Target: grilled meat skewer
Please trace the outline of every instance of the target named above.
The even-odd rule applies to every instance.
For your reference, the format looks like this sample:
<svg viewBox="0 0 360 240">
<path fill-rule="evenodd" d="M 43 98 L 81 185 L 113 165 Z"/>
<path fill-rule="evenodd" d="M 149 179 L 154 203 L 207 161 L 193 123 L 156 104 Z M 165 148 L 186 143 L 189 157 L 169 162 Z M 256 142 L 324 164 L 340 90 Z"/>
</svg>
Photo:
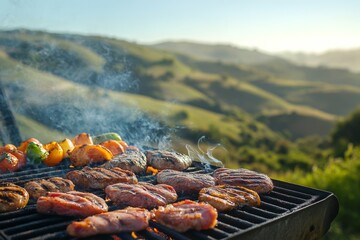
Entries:
<svg viewBox="0 0 360 240">
<path fill-rule="evenodd" d="M 71 191 L 66 193 L 56 192 L 49 192 L 46 196 L 42 196 L 38 198 L 37 203 L 37 210 L 39 213 L 50 214 L 64 215 L 71 216 L 82 216 L 84 217 L 105 212 L 109 210 L 105 200 L 91 193 L 87 193 L 75 191 Z"/>
<path fill-rule="evenodd" d="M 105 190 L 107 196 L 117 205 L 122 206 L 126 206 L 148 208 L 153 208 L 159 206 L 163 206 L 167 204 L 175 202 L 177 200 L 177 196 L 176 192 L 173 187 L 165 184 L 154 185 L 150 183 L 141 182 L 137 184 L 128 184 L 120 183 L 112 185 L 107 186 Z"/>
<path fill-rule="evenodd" d="M 123 153 L 115 156 L 112 160 L 107 162 L 101 166 L 107 169 L 111 169 L 112 168 L 117 167 L 121 168 L 125 170 L 128 170 L 136 174 L 143 173 L 145 172 L 147 167 L 147 163 L 146 156 L 138 149 L 129 148 Z"/>
<path fill-rule="evenodd" d="M 95 235 L 100 234 L 114 234 L 119 233 L 125 231 L 139 231 L 144 229 L 148 227 L 148 223 L 150 218 L 150 212 L 145 209 L 128 207 L 128 208 L 100 214 L 88 217 L 81 221 L 77 222 L 72 222 L 67 228 L 67 232 L 70 236 L 77 237 L 86 237 Z"/>
<path fill-rule="evenodd" d="M 150 150 L 146 152 L 146 156 L 148 164 L 149 165 L 155 168 L 160 170 L 167 169 L 179 170 L 180 171 L 187 169 L 192 163 L 192 161 L 190 157 L 186 155 L 176 152 L 161 150 Z"/>
<path fill-rule="evenodd" d="M 219 185 L 212 187 L 204 188 L 200 191 L 199 196 L 199 201 L 208 203 L 214 207 L 219 211 L 228 211 L 233 209 L 237 207 L 241 207 L 245 205 L 254 206 L 260 206 L 260 197 L 255 191 L 248 189 L 244 187 L 223 185 Z"/>
<path fill-rule="evenodd" d="M 155 220 L 164 225 L 175 230 L 180 232 L 184 232 L 190 229 L 201 230 L 209 229 L 214 228 L 217 222 L 217 210 L 210 205 L 205 203 L 199 203 L 189 200 L 185 200 L 180 202 L 179 202 L 162 207 L 152 211 Z"/>
<path fill-rule="evenodd" d="M 0 183 L 0 213 L 14 211 L 23 208 L 27 205 L 29 199 L 29 195 L 27 191 L 23 188 L 12 183 L 4 182 L 5 183 Z"/>
<path fill-rule="evenodd" d="M 205 174 L 188 173 L 172 170 L 166 170 L 161 171 L 157 175 L 157 183 L 167 184 L 171 186 L 175 189 L 178 194 L 197 194 L 202 188 L 207 187 L 214 186 L 215 182 L 214 178 L 209 175 Z"/>
<path fill-rule="evenodd" d="M 214 171 L 213 175 L 216 181 L 216 185 L 223 185 L 242 186 L 255 191 L 260 194 L 263 193 L 267 193 L 271 192 L 274 186 L 272 181 L 267 175 L 246 169 L 241 169 L 243 168 L 237 169 L 219 168 Z"/>
<path fill-rule="evenodd" d="M 90 188 L 95 189 L 104 189 L 106 186 L 117 183 L 137 183 L 138 181 L 134 173 L 130 171 L 115 167 L 115 168 L 109 169 L 94 167 L 96 168 L 85 167 L 81 170 L 75 170 L 67 173 L 66 178 L 71 180 L 75 185 L 86 189 Z"/>
<path fill-rule="evenodd" d="M 75 186 L 71 180 L 66 179 L 59 177 L 52 177 L 54 178 L 46 179 L 48 180 L 42 179 L 40 180 L 27 182 L 24 187 L 32 198 L 37 199 L 41 196 L 45 196 L 48 192 L 68 192 L 74 190 Z"/>
</svg>

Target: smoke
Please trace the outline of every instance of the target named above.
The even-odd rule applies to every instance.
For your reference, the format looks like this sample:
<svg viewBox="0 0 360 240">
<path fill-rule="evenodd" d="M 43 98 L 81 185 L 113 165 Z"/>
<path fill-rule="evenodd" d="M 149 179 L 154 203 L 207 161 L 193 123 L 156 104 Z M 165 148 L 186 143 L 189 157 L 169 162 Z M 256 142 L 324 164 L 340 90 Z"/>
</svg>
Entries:
<svg viewBox="0 0 360 240">
<path fill-rule="evenodd" d="M 0 38 L 0 46 L 4 49 L 11 60 L 6 69 L 1 70 L 0 74 L 5 84 L 16 111 L 48 127 L 59 131 L 71 136 L 83 132 L 87 132 L 93 135 L 109 132 L 118 132 L 125 141 L 141 148 L 156 147 L 162 149 L 171 148 L 171 135 L 175 130 L 168 127 L 158 119 L 147 114 L 134 104 L 130 106 L 119 93 L 126 92 L 136 92 L 139 87 L 139 79 L 133 75 L 133 70 L 137 61 L 127 55 L 125 50 L 115 47 L 103 39 L 70 35 L 58 35 L 41 32 L 15 31 L 9 31 L 7 38 Z M 26 34 L 31 41 L 17 38 L 17 34 Z"/>
<path fill-rule="evenodd" d="M 213 156 L 213 152 L 216 148 L 221 147 L 225 150 L 227 150 L 220 145 L 222 144 L 217 144 L 212 146 L 204 143 L 205 136 L 203 136 L 198 140 L 197 149 L 188 144 L 185 146 L 191 159 L 194 161 L 201 163 L 205 170 L 205 171 L 209 171 L 211 170 L 211 166 L 224 167 L 224 165 L 221 161 L 221 160 L 217 159 Z M 201 146 L 202 145 L 207 145 L 206 150 L 205 152 Z"/>
</svg>

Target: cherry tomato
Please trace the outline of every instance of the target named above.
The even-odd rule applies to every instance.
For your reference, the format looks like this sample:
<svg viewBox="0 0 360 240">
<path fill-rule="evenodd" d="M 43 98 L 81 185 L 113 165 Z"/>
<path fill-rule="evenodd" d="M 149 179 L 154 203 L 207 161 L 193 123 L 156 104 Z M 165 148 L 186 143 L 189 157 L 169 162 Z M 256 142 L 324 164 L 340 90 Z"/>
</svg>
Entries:
<svg viewBox="0 0 360 240">
<path fill-rule="evenodd" d="M 18 168 L 18 161 L 17 157 L 10 153 L 4 152 L 0 154 L 0 171 L 4 173 L 8 171 L 12 172 L 17 170 Z"/>
<path fill-rule="evenodd" d="M 26 165 L 26 157 L 25 153 L 17 149 L 16 146 L 15 146 L 11 144 L 6 144 L 6 145 L 0 148 L 0 154 L 4 152 L 10 153 L 16 157 L 17 159 L 18 157 L 18 167 L 19 169 Z"/>
</svg>

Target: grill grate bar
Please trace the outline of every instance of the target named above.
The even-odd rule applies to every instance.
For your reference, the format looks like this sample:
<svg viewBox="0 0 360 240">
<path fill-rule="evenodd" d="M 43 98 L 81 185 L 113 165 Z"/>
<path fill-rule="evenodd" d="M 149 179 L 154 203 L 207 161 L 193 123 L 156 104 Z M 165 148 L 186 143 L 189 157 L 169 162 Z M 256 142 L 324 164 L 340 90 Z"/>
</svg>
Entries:
<svg viewBox="0 0 360 240">
<path fill-rule="evenodd" d="M 268 195 L 264 196 L 262 196 L 261 200 L 267 204 L 271 204 L 278 207 L 278 208 L 282 208 L 288 210 L 297 207 L 297 204 L 291 203 L 287 201 L 280 199 L 278 199 Z"/>
<path fill-rule="evenodd" d="M 205 234 L 201 231 L 197 231 L 191 230 L 184 233 L 185 234 L 191 238 L 191 239 L 204 240 L 216 240 L 216 239 L 210 236 Z"/>
<path fill-rule="evenodd" d="M 274 218 L 278 216 L 278 214 L 271 212 L 268 211 L 264 209 L 259 208 L 255 208 L 248 206 L 244 206 L 243 209 L 244 210 L 249 213 L 255 214 L 256 216 L 256 214 L 265 218 L 269 219 Z"/>
<path fill-rule="evenodd" d="M 247 221 L 240 219 L 237 218 L 227 214 L 223 213 L 219 213 L 218 215 L 218 219 L 221 221 L 234 226 L 241 229 L 245 229 L 250 227 L 254 225 L 253 224 Z"/>
<path fill-rule="evenodd" d="M 60 222 L 64 222 L 64 219 L 53 217 L 55 218 L 36 220 L 38 221 L 32 221 L 25 224 L 20 224 L 6 229 L 4 232 L 9 235 L 15 234 L 25 228 L 32 229 L 37 229 L 50 224 L 54 224 Z M 70 221 L 67 222 L 70 223 Z"/>
<path fill-rule="evenodd" d="M 280 207 L 271 203 L 270 203 L 263 201 L 262 200 L 260 207 L 258 208 L 277 214 L 275 215 L 280 214 L 281 214 L 288 211 L 290 209 L 286 208 Z"/>
<path fill-rule="evenodd" d="M 215 228 L 213 229 L 201 231 L 208 235 L 216 239 L 220 239 L 225 238 L 230 235 L 225 232 L 217 228 Z"/>
<path fill-rule="evenodd" d="M 284 200 L 291 203 L 294 203 L 295 205 L 302 204 L 307 201 L 308 201 L 308 199 L 304 199 L 292 196 L 274 191 L 270 193 L 269 196 L 279 199 Z"/>
<path fill-rule="evenodd" d="M 252 214 L 242 210 L 235 210 L 231 212 L 231 215 L 245 220 L 252 223 L 257 224 L 267 221 L 267 219 L 257 215 Z"/>
<path fill-rule="evenodd" d="M 17 240 L 17 239 L 21 240 L 30 238 L 31 237 L 36 237 L 46 233 L 51 232 L 62 230 L 67 227 L 67 225 L 71 222 L 61 222 L 61 223 L 49 225 L 45 225 L 44 227 L 36 229 L 36 231 L 33 229 L 26 231 L 13 235 L 11 239 L 13 240 Z"/>
<path fill-rule="evenodd" d="M 240 229 L 233 226 L 227 224 L 223 222 L 218 221 L 217 226 L 218 229 L 220 229 L 225 232 L 230 233 L 234 233 L 239 231 Z"/>
<path fill-rule="evenodd" d="M 286 189 L 282 187 L 276 186 L 273 191 L 274 191 L 285 194 L 291 196 L 297 197 L 297 198 L 309 200 L 313 198 L 313 196 L 312 195 L 301 192 L 288 189 Z"/>
<path fill-rule="evenodd" d="M 158 223 L 153 221 L 149 221 L 149 225 L 156 228 L 167 235 L 175 239 L 180 240 L 191 240 L 183 234 L 182 234 L 167 227 Z"/>
</svg>

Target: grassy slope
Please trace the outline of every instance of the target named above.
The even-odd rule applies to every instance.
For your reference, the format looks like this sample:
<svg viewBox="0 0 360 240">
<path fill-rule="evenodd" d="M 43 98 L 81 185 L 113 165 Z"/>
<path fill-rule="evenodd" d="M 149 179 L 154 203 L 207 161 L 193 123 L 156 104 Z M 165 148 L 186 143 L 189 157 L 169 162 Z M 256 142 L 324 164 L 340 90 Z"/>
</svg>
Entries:
<svg viewBox="0 0 360 240">
<path fill-rule="evenodd" d="M 53 75 L 36 70 L 20 64 L 6 57 L 2 56 L 0 59 L 0 67 L 8 71 L 1 74 L 4 84 L 8 86 L 15 82 L 25 87 L 21 93 L 27 100 L 28 105 L 41 106 L 46 106 L 43 100 L 52 101 L 51 99 L 56 99 L 56 101 L 72 101 L 76 103 L 80 101 L 89 101 L 88 96 L 94 96 L 91 89 L 85 86 L 77 84 L 71 82 Z M 238 141 L 238 136 L 243 126 L 237 121 L 233 120 L 224 120 L 226 116 L 194 107 L 181 104 L 166 102 L 139 95 L 122 93 L 112 91 L 108 93 L 110 97 L 110 101 L 119 106 L 129 105 L 134 107 L 138 107 L 144 111 L 154 115 L 162 117 L 165 122 L 167 118 L 179 112 L 187 112 L 187 118 L 183 120 L 183 124 L 196 131 L 207 132 L 209 125 L 221 126 L 220 131 L 223 135 Z M 22 100 L 14 101 L 15 108 L 20 108 Z M 33 133 L 33 129 L 31 132 L 24 132 L 23 135 L 28 136 Z M 252 118 L 248 115 L 245 122 L 251 122 Z M 99 105 L 106 104 L 99 101 Z M 28 128 L 22 127 L 22 131 Z"/>
<path fill-rule="evenodd" d="M 88 45 L 84 44 L 85 40 L 90 40 L 101 45 L 105 45 L 110 49 L 112 53 L 123 52 L 125 55 L 118 55 L 116 59 L 122 58 L 128 58 L 132 63 L 130 71 L 134 72 L 139 80 L 139 85 L 144 87 L 144 80 L 151 84 L 149 88 L 147 87 L 141 91 L 141 94 L 161 100 L 170 101 L 175 103 L 188 104 L 195 106 L 222 113 L 222 109 L 233 107 L 239 108 L 253 114 L 281 114 L 285 117 L 292 112 L 296 112 L 298 116 L 302 115 L 323 121 L 325 125 L 334 120 L 334 116 L 323 111 L 310 107 L 312 101 L 295 101 L 293 96 L 288 98 L 282 96 L 272 92 L 265 88 L 260 87 L 255 84 L 257 79 L 264 79 L 267 75 L 251 67 L 220 64 L 210 65 L 201 61 L 200 65 L 193 60 L 194 65 L 174 54 L 119 40 L 100 37 L 92 37 L 76 36 L 77 40 L 54 34 L 33 35 L 27 36 L 28 34 L 22 33 L 15 36 L 28 41 L 34 40 L 45 39 L 51 40 L 56 39 L 55 42 L 65 42 L 70 46 L 68 50 L 81 59 L 87 59 L 87 52 L 97 56 L 88 59 L 96 59 L 87 64 L 98 68 L 104 65 L 103 59 L 109 63 L 109 59 L 107 55 L 96 51 L 91 44 Z M 206 69 L 214 69 L 217 65 L 217 71 L 206 71 Z M 220 72 L 221 68 L 224 73 L 228 72 L 230 77 Z M 115 62 L 114 64 L 124 64 Z M 60 43 L 56 46 L 62 46 Z M 198 69 L 199 65 L 203 66 Z M 216 73 L 219 69 L 220 73 Z"/>
</svg>

